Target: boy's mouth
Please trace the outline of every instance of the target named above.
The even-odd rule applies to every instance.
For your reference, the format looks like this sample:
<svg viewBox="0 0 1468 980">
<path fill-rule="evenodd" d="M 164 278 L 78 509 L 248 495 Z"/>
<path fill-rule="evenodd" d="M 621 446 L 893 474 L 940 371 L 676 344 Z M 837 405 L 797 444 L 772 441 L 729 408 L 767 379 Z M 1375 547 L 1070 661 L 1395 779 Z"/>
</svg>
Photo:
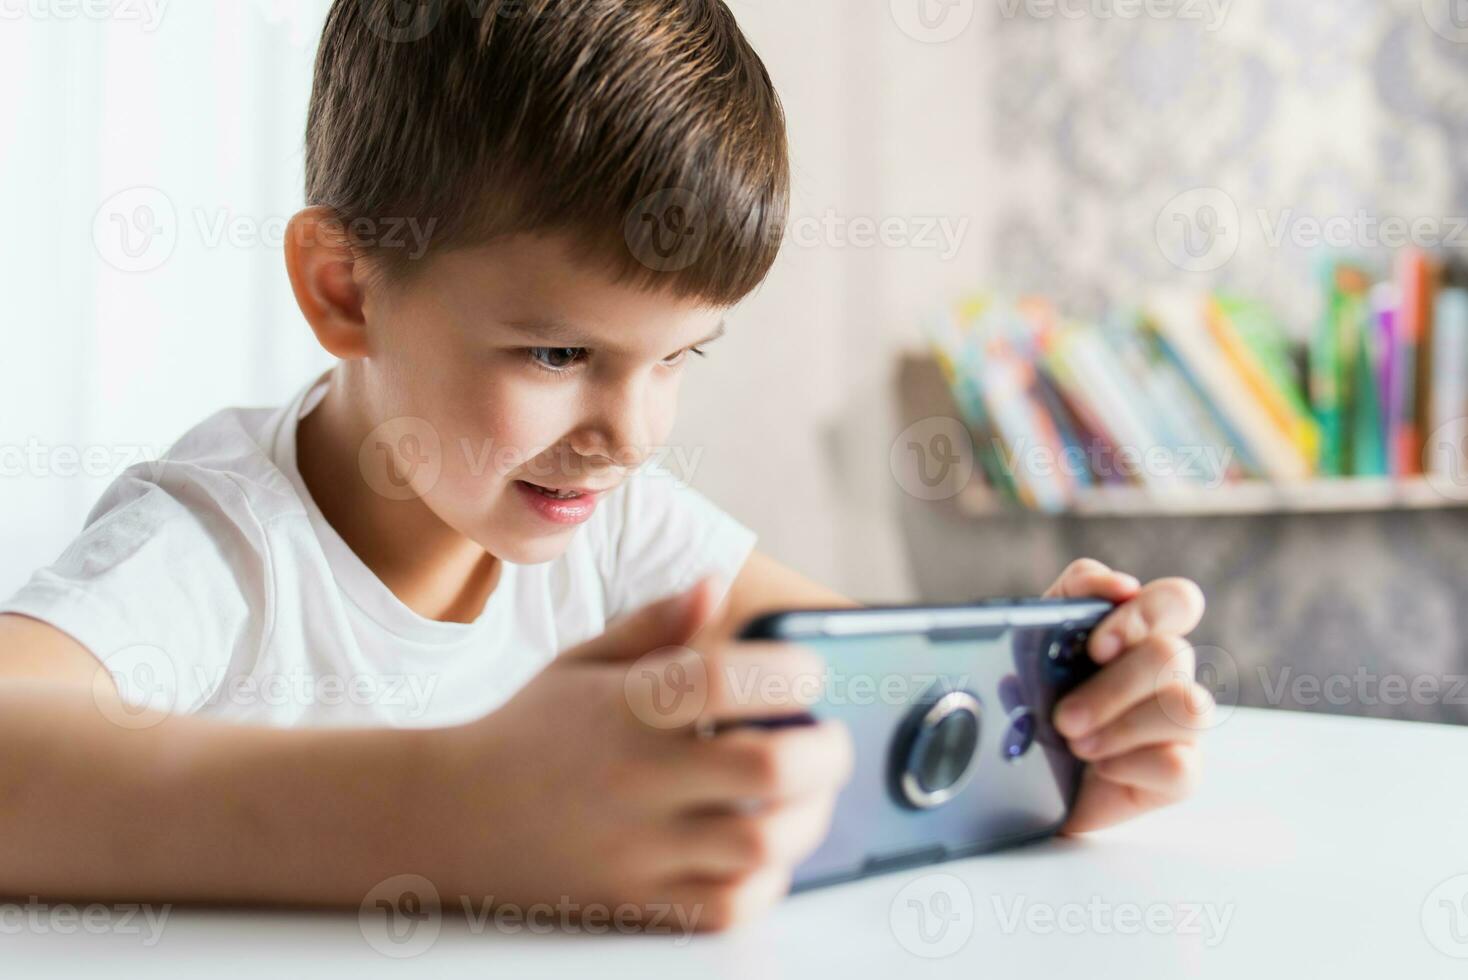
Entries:
<svg viewBox="0 0 1468 980">
<path fill-rule="evenodd" d="M 517 482 L 552 499 L 558 499 L 567 500 L 595 496 L 603 491 L 575 488 L 561 488 L 547 487 L 527 481 L 521 480 Z"/>
<path fill-rule="evenodd" d="M 514 483 L 520 497 L 529 507 L 531 511 L 552 524 L 566 526 L 581 524 L 590 518 L 594 512 L 602 492 L 583 488 L 567 488 L 547 487 L 517 479 Z"/>
</svg>

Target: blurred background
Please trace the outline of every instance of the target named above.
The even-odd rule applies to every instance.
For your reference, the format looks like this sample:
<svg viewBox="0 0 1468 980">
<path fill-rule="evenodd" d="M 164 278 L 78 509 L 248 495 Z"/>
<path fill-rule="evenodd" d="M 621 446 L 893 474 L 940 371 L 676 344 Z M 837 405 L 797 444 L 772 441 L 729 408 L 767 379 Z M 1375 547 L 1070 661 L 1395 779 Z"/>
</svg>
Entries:
<svg viewBox="0 0 1468 980">
<path fill-rule="evenodd" d="M 1226 0 L 729 0 L 784 96 L 793 144 L 796 199 L 784 254 L 766 286 L 733 315 L 729 337 L 689 375 L 675 442 L 700 454 L 692 483 L 760 534 L 763 549 L 814 577 L 867 601 L 946 600 L 1041 591 L 1074 556 L 1091 555 L 1144 576 L 1187 574 L 1205 584 L 1211 608 L 1197 639 L 1210 683 L 1226 702 L 1468 722 L 1468 523 L 1460 425 L 1468 410 L 1468 315 L 1459 263 L 1468 242 L 1468 7 L 1462 0 L 1338 0 L 1332 4 Z M 109 480 L 221 406 L 279 404 L 327 363 L 295 308 L 284 273 L 280 238 L 302 199 L 302 139 L 314 50 L 327 0 L 27 2 L 0 3 L 0 83 L 19 96 L 0 103 L 0 190 L 11 227 L 0 239 L 4 350 L 0 410 L 0 592 L 11 592 L 66 545 Z"/>
</svg>

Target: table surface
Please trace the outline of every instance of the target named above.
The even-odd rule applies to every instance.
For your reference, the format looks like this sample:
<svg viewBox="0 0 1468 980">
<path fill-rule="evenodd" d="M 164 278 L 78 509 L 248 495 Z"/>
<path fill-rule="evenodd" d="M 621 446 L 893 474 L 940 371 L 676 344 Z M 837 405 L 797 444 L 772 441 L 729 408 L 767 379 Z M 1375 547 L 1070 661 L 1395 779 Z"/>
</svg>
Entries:
<svg viewBox="0 0 1468 980">
<path fill-rule="evenodd" d="M 309 967 L 312 976 L 454 975 L 529 978 L 544 976 L 857 977 L 992 976 L 1157 978 L 1295 976 L 1434 978 L 1468 976 L 1468 782 L 1460 773 L 1468 754 L 1468 728 L 1238 709 L 1208 735 L 1205 784 L 1190 802 L 1106 832 L 872 879 L 791 897 L 763 920 L 718 936 L 621 935 L 478 925 L 461 911 L 423 924 L 401 946 L 387 940 L 384 921 L 356 915 L 171 909 L 162 922 L 114 910 L 85 928 L 53 907 L 0 916 L 0 961 L 7 976 L 272 977 L 283 967 Z"/>
</svg>

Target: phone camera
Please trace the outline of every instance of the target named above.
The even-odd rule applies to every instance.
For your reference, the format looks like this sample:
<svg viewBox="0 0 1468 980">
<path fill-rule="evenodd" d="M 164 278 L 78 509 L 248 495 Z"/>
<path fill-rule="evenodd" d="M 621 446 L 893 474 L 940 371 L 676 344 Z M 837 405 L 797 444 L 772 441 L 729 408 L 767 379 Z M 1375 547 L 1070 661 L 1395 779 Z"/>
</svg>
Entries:
<svg viewBox="0 0 1468 980">
<path fill-rule="evenodd" d="M 904 755 L 898 782 L 902 797 L 915 808 L 930 809 L 941 805 L 956 797 L 971 776 L 976 762 L 981 730 L 981 707 L 977 699 L 967 692 L 958 691 L 945 694 L 923 709 Z"/>
<path fill-rule="evenodd" d="M 1055 638 L 1050 647 L 1048 654 L 1051 661 L 1059 665 L 1070 666 L 1086 656 L 1086 650 L 1090 637 L 1090 633 L 1087 629 L 1078 631 L 1063 633 Z"/>
<path fill-rule="evenodd" d="M 1047 652 L 1046 662 L 1049 681 L 1055 687 L 1069 687 L 1079 679 L 1088 660 L 1087 648 L 1091 634 L 1088 629 L 1061 632 L 1053 639 Z"/>
</svg>

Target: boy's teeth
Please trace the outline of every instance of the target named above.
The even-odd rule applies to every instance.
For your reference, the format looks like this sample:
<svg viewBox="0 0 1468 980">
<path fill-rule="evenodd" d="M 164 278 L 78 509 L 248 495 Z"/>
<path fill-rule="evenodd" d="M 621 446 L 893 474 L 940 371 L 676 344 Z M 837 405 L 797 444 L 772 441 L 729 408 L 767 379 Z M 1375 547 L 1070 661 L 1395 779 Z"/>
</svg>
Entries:
<svg viewBox="0 0 1468 980">
<path fill-rule="evenodd" d="M 572 491 L 555 491 L 536 485 L 530 484 L 536 489 L 544 495 L 558 499 L 570 499 L 581 496 L 578 492 Z"/>
</svg>

